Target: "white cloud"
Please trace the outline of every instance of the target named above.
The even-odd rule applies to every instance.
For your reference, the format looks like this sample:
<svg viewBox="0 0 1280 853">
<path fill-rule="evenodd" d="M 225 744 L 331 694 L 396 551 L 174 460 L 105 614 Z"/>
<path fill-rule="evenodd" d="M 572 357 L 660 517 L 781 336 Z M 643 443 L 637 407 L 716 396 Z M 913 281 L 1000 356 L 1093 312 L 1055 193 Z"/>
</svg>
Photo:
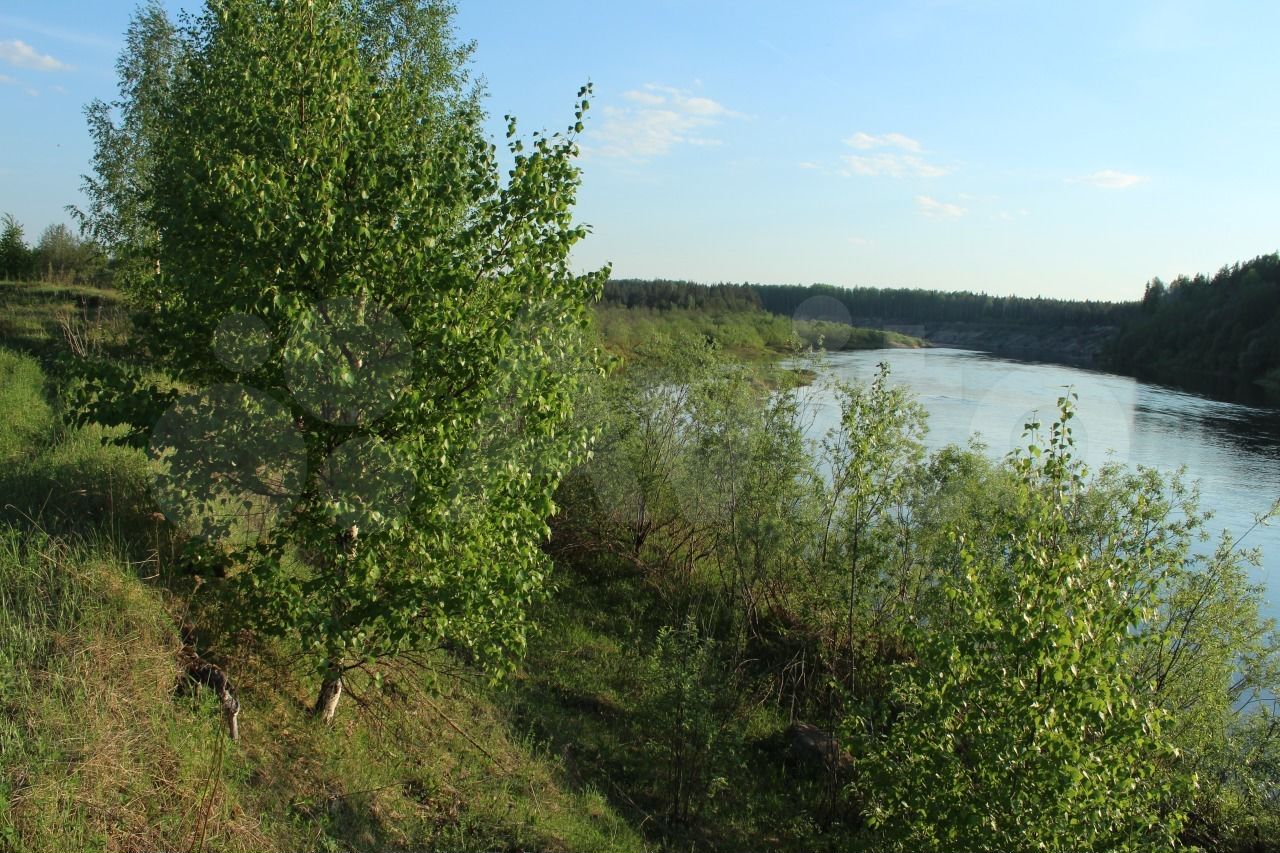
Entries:
<svg viewBox="0 0 1280 853">
<path fill-rule="evenodd" d="M 707 136 L 706 132 L 727 119 L 738 118 L 742 115 L 710 98 L 692 95 L 683 89 L 647 83 L 643 88 L 625 92 L 622 97 L 634 105 L 605 107 L 603 124 L 590 134 L 588 150 L 600 156 L 644 159 L 669 153 L 673 147 L 682 144 L 704 146 L 721 144 L 720 140 Z"/>
<path fill-rule="evenodd" d="M 860 131 L 844 140 L 846 144 L 857 150 L 871 153 L 845 155 L 841 158 L 847 167 L 839 171 L 844 177 L 861 176 L 920 177 L 937 177 L 947 174 L 949 170 L 926 161 L 922 156 L 924 149 L 919 141 L 899 133 L 890 133 L 875 135 Z"/>
<path fill-rule="evenodd" d="M 955 218 L 963 216 L 968 212 L 967 208 L 951 203 L 942 202 L 929 196 L 921 195 L 916 197 L 917 206 L 921 214 L 931 218 Z"/>
<path fill-rule="evenodd" d="M 0 42 L 0 58 L 16 67 L 41 71 L 67 71 L 72 70 L 72 66 L 62 62 L 47 54 L 40 54 L 31 46 L 21 40 L 13 39 Z"/>
<path fill-rule="evenodd" d="M 813 170 L 822 168 L 818 164 L 811 161 L 803 161 L 798 164 L 801 169 Z"/>
<path fill-rule="evenodd" d="M 726 115 L 729 111 L 722 105 L 711 99 L 700 97 L 685 98 L 681 105 L 685 111 L 693 115 L 712 116 Z"/>
<path fill-rule="evenodd" d="M 0 74 L 0 85 L 12 85 L 17 82 L 13 78 L 6 75 Z"/>
<path fill-rule="evenodd" d="M 878 153 L 869 155 L 844 155 L 842 159 L 847 167 L 840 173 L 847 177 L 855 175 L 863 176 L 916 177 L 938 177 L 948 173 L 947 169 L 928 163 L 920 157 L 912 154 Z"/>
<path fill-rule="evenodd" d="M 650 106 L 654 106 L 663 104 L 665 100 L 663 96 L 650 92 L 638 90 L 632 90 L 624 93 L 622 96 L 628 100 Z"/>
<path fill-rule="evenodd" d="M 1082 183 L 1102 189 L 1129 189 L 1150 179 L 1146 176 L 1125 173 L 1113 170 L 1103 170 L 1084 176 L 1066 179 L 1068 183 Z"/>
<path fill-rule="evenodd" d="M 899 133 L 889 133 L 878 136 L 859 131 L 844 141 L 854 149 L 867 150 L 883 147 L 891 147 L 914 153 L 919 153 L 923 150 L 921 145 L 918 141 Z"/>
</svg>

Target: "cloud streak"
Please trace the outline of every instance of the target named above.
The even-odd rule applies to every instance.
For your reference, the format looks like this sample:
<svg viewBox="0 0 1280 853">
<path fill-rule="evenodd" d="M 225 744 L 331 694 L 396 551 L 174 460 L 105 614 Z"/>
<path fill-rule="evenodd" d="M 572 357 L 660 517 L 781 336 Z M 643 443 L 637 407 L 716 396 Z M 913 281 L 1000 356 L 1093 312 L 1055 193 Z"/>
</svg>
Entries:
<svg viewBox="0 0 1280 853">
<path fill-rule="evenodd" d="M 1149 180 L 1148 176 L 1125 173 L 1113 170 L 1101 170 L 1088 175 L 1065 179 L 1069 183 L 1079 183 L 1107 190 L 1126 189 L 1134 187 Z"/>
<path fill-rule="evenodd" d="M 844 140 L 845 144 L 864 153 L 843 155 L 841 159 L 844 165 L 839 174 L 846 177 L 863 176 L 884 176 L 896 178 L 913 177 L 929 178 L 942 176 L 948 173 L 948 169 L 929 162 L 922 155 L 926 152 L 920 142 L 903 134 L 893 132 L 877 135 L 859 131 Z"/>
<path fill-rule="evenodd" d="M 599 128 L 590 134 L 588 150 L 598 156 L 639 160 L 666 155 L 679 145 L 718 145 L 721 141 L 707 133 L 726 120 L 743 117 L 738 113 L 710 98 L 694 95 L 682 89 L 650 83 L 622 94 L 627 106 L 608 106 L 603 109 L 604 120 Z"/>
<path fill-rule="evenodd" d="M 926 195 L 918 195 L 916 199 L 917 207 L 920 213 L 926 217 L 938 219 L 948 219 L 961 217 L 968 213 L 968 209 L 953 203 L 943 202 Z"/>
<path fill-rule="evenodd" d="M 846 167 L 840 173 L 847 177 L 856 176 L 886 176 L 895 178 L 910 177 L 939 177 L 948 173 L 947 169 L 931 164 L 916 155 L 888 153 L 880 153 L 869 155 L 845 155 L 841 158 Z"/>
<path fill-rule="evenodd" d="M 878 136 L 859 131 L 844 141 L 857 150 L 869 150 L 884 147 L 896 148 L 913 153 L 921 153 L 923 149 L 920 143 L 916 140 L 898 133 L 889 133 Z"/>
<path fill-rule="evenodd" d="M 0 41 L 0 59 L 16 67 L 32 70 L 49 72 L 64 71 L 71 71 L 73 67 L 47 54 L 41 54 L 30 45 L 18 39 Z"/>
</svg>

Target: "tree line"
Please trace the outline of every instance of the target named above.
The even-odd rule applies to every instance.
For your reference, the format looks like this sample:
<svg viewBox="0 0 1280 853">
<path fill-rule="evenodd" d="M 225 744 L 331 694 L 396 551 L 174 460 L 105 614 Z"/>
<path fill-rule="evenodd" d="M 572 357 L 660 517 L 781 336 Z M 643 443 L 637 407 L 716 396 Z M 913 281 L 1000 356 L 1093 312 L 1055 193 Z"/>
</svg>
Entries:
<svg viewBox="0 0 1280 853">
<path fill-rule="evenodd" d="M 728 312 L 760 309 L 762 305 L 758 293 L 748 284 L 704 284 L 680 280 L 610 279 L 605 285 L 602 296 L 602 304 L 632 308 L 666 310 L 675 308 L 716 312 Z"/>
<path fill-rule="evenodd" d="M 1130 303 L 1088 300 L 1082 301 L 1039 297 L 995 296 L 964 291 L 950 292 L 903 288 L 843 288 L 815 283 L 809 286 L 793 285 L 755 286 L 763 308 L 775 313 L 792 314 L 808 299 L 818 296 L 830 297 L 840 302 L 857 324 L 920 324 L 940 322 L 992 323 L 1080 326 L 1116 325 L 1134 309 Z"/>
<path fill-rule="evenodd" d="M 0 280 L 22 281 L 31 280 L 63 284 L 86 283 L 104 283 L 109 277 L 107 254 L 96 241 L 83 237 L 64 224 L 57 223 L 47 226 L 41 233 L 34 245 L 28 244 L 22 224 L 11 214 L 5 214 L 0 220 Z"/>
<path fill-rule="evenodd" d="M 852 324 L 873 327 L 886 324 L 977 323 L 1071 326 L 1119 326 L 1137 311 L 1136 303 L 989 295 L 984 293 L 954 292 L 906 288 L 840 287 L 829 285 L 698 284 L 686 281 L 618 279 L 607 283 L 603 298 L 606 303 L 658 309 L 695 308 L 706 310 L 737 310 L 757 308 L 776 314 L 793 317 L 807 301 L 820 297 L 833 299 L 846 309 Z"/>
<path fill-rule="evenodd" d="M 1166 284 L 1157 277 L 1147 284 L 1140 311 L 1133 313 L 1105 349 L 1104 360 L 1110 368 L 1145 379 L 1171 384 L 1199 386 L 1227 380 L 1233 386 L 1260 385 L 1280 400 L 1280 254 L 1273 253 L 1222 268 L 1214 275 L 1181 276 Z"/>
</svg>

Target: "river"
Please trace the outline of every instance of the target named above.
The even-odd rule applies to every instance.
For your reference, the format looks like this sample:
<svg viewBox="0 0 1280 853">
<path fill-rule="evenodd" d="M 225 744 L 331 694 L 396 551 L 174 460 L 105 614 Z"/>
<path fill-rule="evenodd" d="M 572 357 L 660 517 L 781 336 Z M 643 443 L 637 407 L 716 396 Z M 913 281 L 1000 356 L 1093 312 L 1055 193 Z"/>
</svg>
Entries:
<svg viewBox="0 0 1280 853">
<path fill-rule="evenodd" d="M 1018 362 L 966 350 L 934 348 L 836 352 L 823 356 L 823 370 L 844 381 L 868 382 L 880 361 L 889 363 L 892 383 L 908 388 L 929 413 L 927 447 L 932 450 L 977 436 L 993 457 L 1000 457 L 1022 442 L 1023 427 L 1035 413 L 1046 428 L 1056 416 L 1056 401 L 1069 387 L 1078 394 L 1077 415 L 1072 423 L 1078 457 L 1094 469 L 1109 461 L 1153 467 L 1170 474 L 1184 466 L 1188 477 L 1201 485 L 1201 507 L 1214 513 L 1207 526 L 1214 540 L 1202 547 L 1210 549 L 1223 529 L 1239 537 L 1280 497 L 1280 410 L 1258 408 L 1217 401 L 1117 375 L 1051 364 Z M 1267 589 L 1266 614 L 1280 618 L 1280 518 L 1265 527 L 1255 527 L 1241 544 L 1262 549 L 1262 563 L 1251 575 Z M 820 435 L 840 417 L 834 397 L 818 383 L 808 395 L 814 418 L 811 435 Z"/>
</svg>

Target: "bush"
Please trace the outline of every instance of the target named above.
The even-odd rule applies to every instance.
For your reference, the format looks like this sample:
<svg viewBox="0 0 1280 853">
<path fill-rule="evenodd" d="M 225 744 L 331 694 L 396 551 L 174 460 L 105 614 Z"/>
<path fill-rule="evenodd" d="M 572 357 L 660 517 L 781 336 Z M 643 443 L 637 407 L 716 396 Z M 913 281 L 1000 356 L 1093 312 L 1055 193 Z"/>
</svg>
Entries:
<svg viewBox="0 0 1280 853">
<path fill-rule="evenodd" d="M 857 794 L 866 799 L 868 819 L 885 848 L 920 850 L 1148 850 L 1172 847 L 1185 817 L 1173 804 L 1180 777 L 1167 771 L 1174 752 L 1160 736 L 1161 713 L 1147 698 L 1151 686 L 1133 680 L 1126 663 L 1152 639 L 1143 629 L 1155 616 L 1157 577 L 1118 550 L 1091 551 L 1070 529 L 1085 491 L 1082 469 L 1071 459 L 1070 407 L 1066 399 L 1046 449 L 1032 440 L 1028 452 L 1011 463 L 1022 479 L 1015 506 L 995 518 L 985 536 L 955 535 L 960 571 L 946 595 L 952 627 L 941 631 L 926 614 L 907 630 L 910 657 L 893 668 L 888 702 L 857 710 L 845 721 L 858 766 Z"/>
<path fill-rule="evenodd" d="M 727 787 L 738 763 L 736 754 L 742 745 L 734 718 L 736 699 L 728 670 L 719 656 L 718 643 L 700 630 L 692 614 L 679 626 L 665 626 L 659 631 L 653 649 L 641 665 L 640 686 L 643 695 L 641 710 L 649 737 L 645 746 L 657 785 L 673 822 L 689 823 L 715 794 Z"/>
<path fill-rule="evenodd" d="M 12 280 L 23 279 L 30 275 L 32 261 L 31 252 L 24 239 L 22 225 L 10 214 L 5 214 L 0 220 L 3 225 L 0 235 L 0 280 Z"/>
</svg>

